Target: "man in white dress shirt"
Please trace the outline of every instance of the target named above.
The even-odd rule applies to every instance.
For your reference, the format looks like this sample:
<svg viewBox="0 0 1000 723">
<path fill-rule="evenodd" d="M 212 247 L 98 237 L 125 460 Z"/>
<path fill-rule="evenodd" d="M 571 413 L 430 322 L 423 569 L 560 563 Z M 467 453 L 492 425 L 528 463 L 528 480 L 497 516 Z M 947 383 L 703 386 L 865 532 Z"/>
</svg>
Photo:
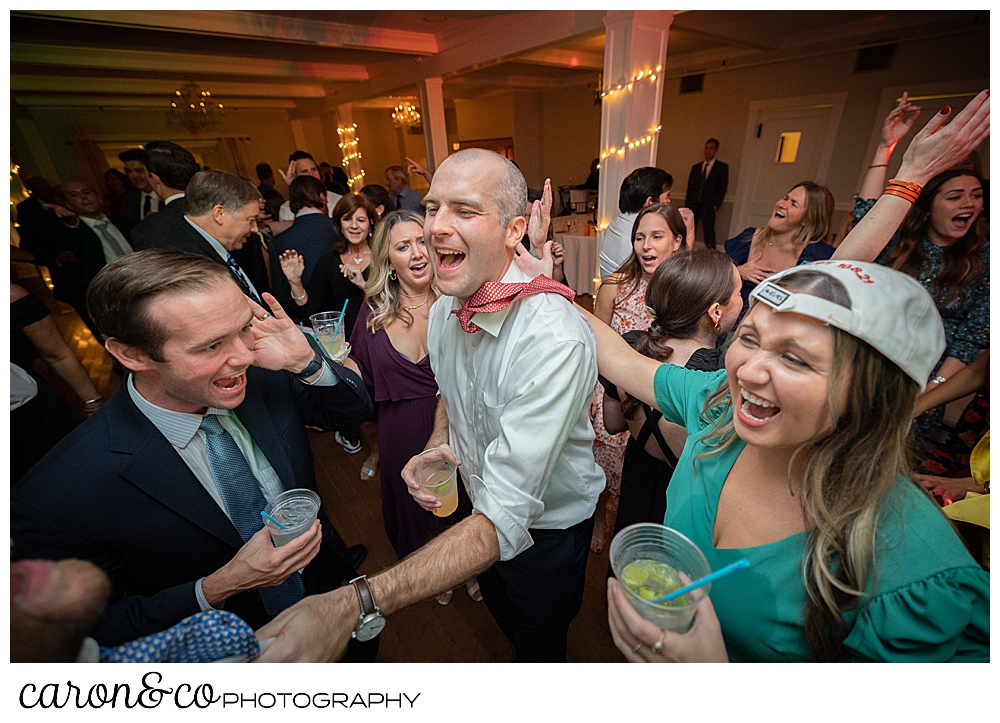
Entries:
<svg viewBox="0 0 1000 723">
<path fill-rule="evenodd" d="M 453 461 L 461 463 L 461 472 L 475 512 L 396 565 L 367 581 L 382 616 L 452 587 L 478 573 L 485 602 L 516 649 L 519 662 L 564 661 L 568 626 L 580 609 L 595 506 L 606 480 L 591 451 L 594 435 L 587 408 L 596 378 L 594 334 L 565 298 L 560 298 L 554 282 L 535 283 L 519 266 L 529 267 L 530 257 L 515 262 L 525 230 L 526 183 L 517 168 L 496 153 L 472 148 L 448 157 L 437 170 L 426 198 L 425 240 L 433 252 L 436 280 L 444 295 L 430 310 L 428 337 L 429 356 L 441 390 L 434 431 L 425 448 L 444 447 Z M 336 660 L 354 629 L 363 634 L 364 616 L 355 592 L 349 588 L 301 601 L 259 632 L 260 637 L 278 636 L 261 660 Z M 413 496 L 427 510 L 441 506 L 434 496 L 419 491 L 413 476 L 415 457 L 402 472 Z"/>
<path fill-rule="evenodd" d="M 287 172 L 279 170 L 283 179 L 289 186 L 294 179 L 300 176 L 308 175 L 322 181 L 322 176 L 311 154 L 298 150 L 292 153 L 289 158 L 289 166 Z M 296 214 L 290 209 L 290 201 L 285 201 L 279 208 L 278 221 L 294 221 Z M 332 218 L 335 206 L 342 196 L 328 190 L 327 195 L 327 215 Z"/>
</svg>

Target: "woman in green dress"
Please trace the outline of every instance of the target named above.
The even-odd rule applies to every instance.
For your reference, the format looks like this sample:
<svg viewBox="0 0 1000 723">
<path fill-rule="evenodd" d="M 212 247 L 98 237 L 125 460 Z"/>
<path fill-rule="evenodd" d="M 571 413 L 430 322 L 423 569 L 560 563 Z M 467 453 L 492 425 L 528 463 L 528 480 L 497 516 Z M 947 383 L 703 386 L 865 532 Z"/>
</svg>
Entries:
<svg viewBox="0 0 1000 723">
<path fill-rule="evenodd" d="M 659 364 L 634 352 L 613 331 L 594 322 L 601 375 L 637 398 L 660 408 L 665 418 L 685 426 L 689 435 L 668 492 L 665 524 L 693 539 L 715 569 L 746 556 L 752 568 L 716 581 L 686 634 L 661 630 L 635 613 L 616 580 L 609 581 L 609 623 L 617 646 L 630 661 L 928 661 L 989 659 L 989 576 L 972 559 L 935 503 L 914 482 L 906 461 L 905 441 L 915 401 L 944 348 L 943 327 L 929 294 L 912 278 L 869 262 L 885 244 L 910 205 L 905 199 L 887 194 L 842 245 L 834 259 L 785 270 L 762 282 L 727 354 L 725 371 L 705 373 Z M 988 134 L 989 92 L 982 93 L 936 136 L 948 113 L 935 117 L 911 144 L 897 177 L 920 185 L 964 155 Z"/>
</svg>

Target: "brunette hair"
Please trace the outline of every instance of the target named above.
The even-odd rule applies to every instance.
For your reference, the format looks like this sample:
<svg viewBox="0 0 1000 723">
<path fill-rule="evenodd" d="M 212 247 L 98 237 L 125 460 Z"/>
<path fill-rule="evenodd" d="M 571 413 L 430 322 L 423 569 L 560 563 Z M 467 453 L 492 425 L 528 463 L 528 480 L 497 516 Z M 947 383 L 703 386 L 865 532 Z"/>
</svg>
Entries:
<svg viewBox="0 0 1000 723">
<path fill-rule="evenodd" d="M 342 233 L 341 222 L 345 217 L 351 217 L 359 209 L 363 209 L 368 217 L 370 226 L 367 240 L 371 240 L 373 232 L 379 220 L 375 208 L 367 196 L 351 192 L 342 196 L 335 205 L 332 214 L 333 223 L 336 236 L 333 247 L 335 252 L 339 254 L 347 252 L 348 242 Z"/>
<path fill-rule="evenodd" d="M 634 249 L 635 239 L 641 220 L 647 215 L 653 213 L 660 215 L 667 223 L 671 233 L 675 236 L 681 236 L 681 249 L 686 245 L 686 226 L 678 210 L 671 203 L 655 203 L 643 208 L 638 214 L 633 224 L 631 235 L 632 251 L 624 263 L 617 269 L 611 282 L 625 287 L 627 295 L 633 293 L 638 287 L 643 274 L 643 267 Z"/>
<path fill-rule="evenodd" d="M 319 210 L 325 214 L 327 210 L 326 197 L 327 190 L 323 182 L 310 175 L 304 175 L 295 177 L 289 185 L 289 208 L 294 215 L 304 208 L 311 208 Z"/>
<path fill-rule="evenodd" d="M 943 250 L 940 270 L 931 283 L 929 291 L 939 307 L 944 306 L 957 299 L 964 303 L 968 286 L 982 278 L 986 266 L 981 251 L 987 239 L 986 222 L 982 212 L 963 237 Z M 887 265 L 918 279 L 927 259 L 921 247 L 930 224 L 933 204 L 946 182 L 958 177 L 969 176 L 976 179 L 982 186 L 982 178 L 974 172 L 963 169 L 952 169 L 933 177 L 924 187 L 920 195 L 900 224 L 899 231 L 899 242 L 890 252 Z"/>
<path fill-rule="evenodd" d="M 153 317 L 149 310 L 152 301 L 161 294 L 207 290 L 217 284 L 231 281 L 227 267 L 206 257 L 169 248 L 157 248 L 122 255 L 102 268 L 90 283 L 86 296 L 87 311 L 105 339 L 111 338 L 137 349 L 155 361 L 163 362 L 162 348 L 167 339 L 167 332 Z"/>
<path fill-rule="evenodd" d="M 842 615 L 864 602 L 867 584 L 878 575 L 875 547 L 880 515 L 888 497 L 903 476 L 914 485 L 907 439 L 919 386 L 902 369 L 866 342 L 830 325 L 833 342 L 832 363 L 828 400 L 832 425 L 824 439 L 804 443 L 795 453 L 813 450 L 802 478 L 802 510 L 810 526 L 801 570 L 808 596 L 804 616 L 805 636 L 814 661 L 833 662 L 839 660 L 847 628 Z M 721 386 L 706 399 L 702 415 L 713 427 L 703 439 L 711 451 L 698 455 L 695 460 L 718 453 L 736 440 L 728 382 L 725 378 Z M 849 294 L 838 280 L 805 267 L 774 283 L 789 290 L 811 294 L 851 309 Z"/>
<path fill-rule="evenodd" d="M 810 181 L 803 181 L 790 188 L 789 193 L 797 188 L 802 187 L 806 193 L 806 206 L 801 225 L 793 238 L 792 244 L 804 246 L 816 242 L 825 242 L 830 235 L 835 204 L 834 196 L 827 187 Z M 755 236 L 754 240 L 761 244 L 767 242 L 773 233 L 769 227 L 765 225 Z"/>
</svg>

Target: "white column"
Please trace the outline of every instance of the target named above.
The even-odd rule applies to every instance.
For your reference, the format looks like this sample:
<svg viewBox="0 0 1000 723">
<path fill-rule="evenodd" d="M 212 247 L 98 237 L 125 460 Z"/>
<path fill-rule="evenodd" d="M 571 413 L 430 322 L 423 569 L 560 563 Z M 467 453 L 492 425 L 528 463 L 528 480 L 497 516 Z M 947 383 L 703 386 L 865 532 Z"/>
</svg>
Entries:
<svg viewBox="0 0 1000 723">
<path fill-rule="evenodd" d="M 443 82 L 442 77 L 433 77 L 423 79 L 417 83 L 420 101 L 424 137 L 427 156 L 426 166 L 432 173 L 449 154 L 447 138 L 442 86 Z"/>
<path fill-rule="evenodd" d="M 348 103 L 338 105 L 338 130 L 339 144 L 343 159 L 342 166 L 348 177 L 350 189 L 357 192 L 366 184 L 364 179 L 365 173 L 362 167 L 359 140 L 356 134 L 357 127 L 353 120 L 352 106 Z"/>
<path fill-rule="evenodd" d="M 618 199 L 621 182 L 632 171 L 639 167 L 655 165 L 663 94 L 663 74 L 668 42 L 668 32 L 674 16 L 671 11 L 607 11 L 604 22 L 606 28 L 602 110 L 600 183 L 597 216 L 599 243 L 603 240 L 603 229 L 619 215 Z"/>
</svg>

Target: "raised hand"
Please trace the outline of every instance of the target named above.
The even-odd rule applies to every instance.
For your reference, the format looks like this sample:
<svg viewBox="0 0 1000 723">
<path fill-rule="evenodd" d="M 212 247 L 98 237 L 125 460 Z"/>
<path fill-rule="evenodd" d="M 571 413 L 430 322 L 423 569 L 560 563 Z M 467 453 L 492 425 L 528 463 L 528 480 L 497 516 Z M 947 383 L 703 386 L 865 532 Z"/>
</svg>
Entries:
<svg viewBox="0 0 1000 723">
<path fill-rule="evenodd" d="M 77 218 L 77 214 L 63 206 L 58 204 L 42 203 L 43 207 L 53 211 L 56 217 L 62 220 L 66 223 L 71 224 L 75 223 Z"/>
<path fill-rule="evenodd" d="M 515 247 L 515 262 L 521 271 L 533 278 L 542 275 L 553 278 L 554 264 L 552 250 L 553 241 L 546 241 L 542 247 L 542 255 L 540 259 L 535 257 L 524 249 L 522 244 L 518 243 Z"/>
<path fill-rule="evenodd" d="M 989 89 L 981 92 L 944 127 L 945 122 L 951 114 L 951 109 L 947 106 L 934 116 L 914 138 L 905 152 L 897 177 L 903 180 L 923 185 L 935 175 L 956 165 L 989 136 L 990 118 Z"/>
<path fill-rule="evenodd" d="M 414 174 L 418 174 L 424 177 L 429 182 L 431 181 L 432 175 L 427 169 L 409 157 L 406 157 L 407 164 L 407 173 L 411 175 Z"/>
<path fill-rule="evenodd" d="M 749 258 L 747 262 L 741 266 L 737 267 L 741 277 L 745 280 L 756 284 L 776 272 L 772 269 L 768 268 L 760 263 L 763 255 L 763 251 L 758 251 L 755 256 Z"/>
<path fill-rule="evenodd" d="M 252 351 L 255 357 L 254 365 L 265 369 L 276 370 L 286 369 L 295 373 L 305 368 L 313 360 L 314 352 L 306 338 L 297 325 L 290 319 L 274 296 L 266 292 L 262 295 L 264 302 L 270 307 L 270 311 L 259 305 L 247 296 L 247 302 L 251 308 L 255 317 L 251 324 L 253 342 Z"/>
<path fill-rule="evenodd" d="M 896 108 L 891 111 L 884 121 L 881 144 L 890 154 L 900 140 L 905 136 L 921 113 L 921 107 L 908 102 L 908 92 L 903 92 L 901 99 Z"/>
<path fill-rule="evenodd" d="M 278 258 L 282 271 L 286 278 L 291 283 L 301 283 L 301 278 L 304 271 L 304 258 L 293 249 L 281 253 Z"/>
<path fill-rule="evenodd" d="M 548 231 L 551 220 L 552 196 L 551 183 L 550 179 L 546 179 L 543 187 L 542 200 L 533 202 L 527 229 L 527 233 L 529 237 L 532 250 L 536 254 L 540 252 L 548 236 Z"/>
<path fill-rule="evenodd" d="M 295 175 L 295 161 L 290 161 L 287 171 L 283 171 L 279 168 L 278 170 L 279 174 L 286 185 L 290 185 L 296 176 Z"/>
<path fill-rule="evenodd" d="M 362 289 L 364 289 L 366 282 L 361 268 L 352 264 L 341 264 L 339 267 L 343 275 L 352 283 Z"/>
<path fill-rule="evenodd" d="M 560 267 L 563 265 L 565 258 L 565 251 L 563 245 L 553 240 L 551 250 L 554 267 Z"/>
<path fill-rule="evenodd" d="M 688 249 L 693 249 L 695 240 L 696 223 L 693 211 L 687 208 L 679 208 L 678 210 L 685 225 L 686 235 L 684 247 Z"/>
</svg>

